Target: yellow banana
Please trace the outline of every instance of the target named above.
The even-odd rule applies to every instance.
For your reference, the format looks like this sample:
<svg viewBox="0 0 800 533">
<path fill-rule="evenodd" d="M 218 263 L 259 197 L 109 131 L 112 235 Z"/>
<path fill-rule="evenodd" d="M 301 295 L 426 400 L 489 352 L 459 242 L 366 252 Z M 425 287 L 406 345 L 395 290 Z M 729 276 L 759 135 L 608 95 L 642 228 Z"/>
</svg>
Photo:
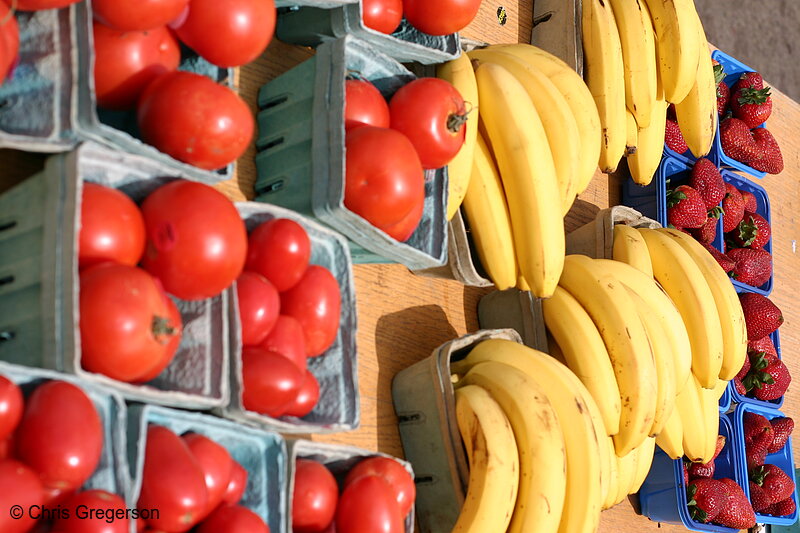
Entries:
<svg viewBox="0 0 800 533">
<path fill-rule="evenodd" d="M 602 506 L 603 510 L 611 508 L 617 503 L 616 499 L 619 486 L 618 457 L 614 451 L 614 443 L 612 437 L 607 437 L 607 441 L 608 455 L 610 463 L 610 483 Z"/>
<path fill-rule="evenodd" d="M 637 449 L 638 456 L 637 459 L 637 470 L 631 487 L 628 492 L 632 494 L 638 492 L 646 478 L 651 467 L 653 458 L 656 438 L 654 437 L 648 437 Z"/>
<path fill-rule="evenodd" d="M 693 374 L 688 385 L 676 396 L 676 410 L 678 411 L 683 429 L 682 434 L 682 442 L 685 455 L 693 462 L 706 462 L 707 453 L 706 420 L 703 397 L 701 393 L 702 388 L 696 377 Z"/>
<path fill-rule="evenodd" d="M 698 391 L 701 397 L 702 413 L 704 420 L 705 429 L 704 438 L 704 445 L 703 462 L 708 462 L 712 460 L 715 451 L 717 438 L 719 431 L 719 398 L 716 385 L 713 389 L 699 388 Z M 727 383 L 720 379 L 720 382 Z"/>
<path fill-rule="evenodd" d="M 717 87 L 710 53 L 703 28 L 698 16 L 697 21 L 700 45 L 698 50 L 699 56 L 695 81 L 690 91 L 683 100 L 675 104 L 676 119 L 682 134 L 692 154 L 699 158 L 710 153 L 716 131 L 718 118 L 717 99 Z"/>
<path fill-rule="evenodd" d="M 613 246 L 612 251 L 613 259 L 627 264 L 635 268 L 650 277 L 653 276 L 652 264 L 647 247 L 640 233 L 630 226 L 623 224 L 615 224 L 613 231 Z"/>
<path fill-rule="evenodd" d="M 627 455 L 617 458 L 618 477 L 619 481 L 618 491 L 615 499 L 618 504 L 624 501 L 629 493 L 635 479 L 637 471 L 638 447 L 625 454 Z"/>
<path fill-rule="evenodd" d="M 638 142 L 638 127 L 635 119 L 632 113 L 628 110 L 626 110 L 626 143 L 625 156 L 627 157 L 635 153 L 637 149 L 636 147 Z"/>
<path fill-rule="evenodd" d="M 635 183 L 644 186 L 649 185 L 659 166 L 663 152 L 665 139 L 666 117 L 668 103 L 664 100 L 664 96 L 659 83 L 656 99 L 653 105 L 650 124 L 646 127 L 639 127 L 637 137 L 636 152 L 626 158 L 631 176 Z"/>
<path fill-rule="evenodd" d="M 672 459 L 676 459 L 680 458 L 684 455 L 683 440 L 683 429 L 682 418 L 677 405 L 677 395 L 676 398 L 676 405 L 661 432 L 656 436 L 655 441 L 658 446 Z M 683 389 L 687 389 L 695 385 L 688 384 Z"/>
</svg>

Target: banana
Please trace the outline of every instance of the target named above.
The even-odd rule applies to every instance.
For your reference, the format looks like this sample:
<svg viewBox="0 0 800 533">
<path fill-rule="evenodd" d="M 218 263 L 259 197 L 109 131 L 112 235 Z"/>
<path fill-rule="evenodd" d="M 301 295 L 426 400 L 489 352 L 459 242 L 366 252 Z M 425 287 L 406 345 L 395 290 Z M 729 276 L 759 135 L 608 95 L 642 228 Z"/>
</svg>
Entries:
<svg viewBox="0 0 800 533">
<path fill-rule="evenodd" d="M 607 437 L 608 456 L 610 463 L 610 467 L 609 486 L 602 505 L 603 510 L 611 508 L 617 503 L 616 498 L 619 486 L 618 460 L 615 452 L 614 451 L 614 443 L 612 437 Z"/>
<path fill-rule="evenodd" d="M 473 170 L 473 155 L 475 151 L 479 118 L 479 109 L 478 90 L 474 72 L 469 58 L 462 53 L 455 59 L 438 66 L 436 72 L 437 77 L 448 81 L 456 88 L 470 108 L 466 121 L 465 140 L 456 156 L 448 164 L 448 191 L 447 220 L 452 219 L 464 199 Z"/>
<path fill-rule="evenodd" d="M 630 265 L 648 276 L 652 278 L 653 274 L 652 265 L 647 246 L 640 233 L 630 226 L 623 224 L 615 224 L 613 231 L 613 242 L 612 253 L 613 259 Z"/>
<path fill-rule="evenodd" d="M 553 82 L 564 97 L 571 109 L 579 130 L 581 155 L 578 172 L 579 181 L 576 193 L 580 194 L 587 188 L 597 168 L 600 154 L 601 130 L 599 114 L 592 95 L 582 78 L 568 65 L 559 58 L 546 51 L 531 45 L 530 44 L 493 45 L 489 49 L 499 49 L 507 53 L 514 55 L 542 72 Z"/>
<path fill-rule="evenodd" d="M 530 292 L 531 290 L 530 286 L 525 279 L 521 274 L 518 274 L 516 284 L 516 288 L 522 291 L 525 291 Z"/>
<path fill-rule="evenodd" d="M 682 442 L 684 453 L 692 462 L 706 462 L 711 459 L 707 455 L 706 420 L 703 396 L 701 394 L 702 386 L 693 374 L 689 383 L 676 397 L 676 409 L 679 414 L 683 429 L 682 434 Z"/>
<path fill-rule="evenodd" d="M 631 494 L 638 492 L 647 477 L 651 467 L 654 455 L 654 450 L 656 441 L 656 437 L 648 437 L 637 449 L 638 456 L 637 459 L 637 470 L 631 487 L 628 492 Z"/>
<path fill-rule="evenodd" d="M 701 270 L 689 254 L 672 238 L 663 232 L 649 229 L 639 228 L 647 244 L 653 265 L 655 278 L 662 286 L 673 301 L 680 312 L 688 331 L 692 350 L 692 372 L 699 380 L 703 387 L 710 388 L 715 385 L 719 375 L 723 358 L 723 342 L 720 321 L 713 294 Z"/>
<path fill-rule="evenodd" d="M 481 263 L 498 290 L 504 290 L 514 286 L 517 280 L 517 267 L 510 219 L 501 181 L 491 154 L 483 138 L 479 135 L 474 153 L 473 170 L 463 201 L 463 208 Z"/>
<path fill-rule="evenodd" d="M 717 438 L 719 431 L 719 398 L 716 385 L 713 389 L 699 388 L 698 391 L 701 397 L 702 413 L 704 420 L 705 431 L 704 436 L 704 445 L 703 462 L 708 462 L 712 460 L 715 451 Z M 728 383 L 720 379 L 717 383 Z"/>
<path fill-rule="evenodd" d="M 500 339 L 489 339 L 474 347 L 466 358 L 452 365 L 450 369 L 458 374 L 466 373 L 470 367 L 485 362 L 494 362 L 509 365 L 524 373 L 540 387 L 553 407 L 562 431 L 566 453 L 566 493 L 561 521 L 558 530 L 562 533 L 593 533 L 597 527 L 603 499 L 607 488 L 600 482 L 609 475 L 602 475 L 601 460 L 609 455 L 605 449 L 600 449 L 601 444 L 607 444 L 603 423 L 593 399 L 583 385 L 569 369 L 543 353 L 512 341 Z"/>
<path fill-rule="evenodd" d="M 712 292 L 717 309 L 721 326 L 723 345 L 723 356 L 721 368 L 718 377 L 722 380 L 729 381 L 739 372 L 747 355 L 747 331 L 743 311 L 736 292 L 727 275 L 707 250 L 690 236 L 672 229 L 664 229 L 665 233 L 678 242 L 697 264 Z"/>
<path fill-rule="evenodd" d="M 619 31 L 623 59 L 626 105 L 640 127 L 646 127 L 650 124 L 653 105 L 656 99 L 657 74 L 658 70 L 654 29 L 647 6 L 640 0 L 609 0 Z"/>
<path fill-rule="evenodd" d="M 680 458 L 684 455 L 683 440 L 683 426 L 681 416 L 678 408 L 676 395 L 676 405 L 666 424 L 662 429 L 655 439 L 656 444 L 672 459 L 676 459 Z M 686 389 L 693 385 L 687 384 Z"/>
<path fill-rule="evenodd" d="M 628 157 L 636 152 L 637 148 L 636 148 L 638 141 L 638 128 L 635 117 L 633 115 L 629 110 L 626 110 L 626 143 L 625 156 Z"/>
<path fill-rule="evenodd" d="M 717 404 L 718 404 L 728 385 L 729 381 L 720 379 L 714 389 Z"/>
<path fill-rule="evenodd" d="M 498 165 L 508 204 L 516 253 L 522 274 L 536 297 L 546 298 L 552 295 L 563 267 L 565 244 L 560 198 L 553 161 L 544 129 L 535 108 L 522 84 L 502 66 L 484 62 L 475 71 L 480 94 L 488 95 L 483 101 L 481 108 L 481 120 L 485 125 Z"/>
<path fill-rule="evenodd" d="M 467 494 L 456 523 L 452 533 L 504 533 L 511 519 L 516 501 L 519 479 L 519 455 L 512 428 L 501 408 L 487 391 L 477 386 L 465 386 L 455 391 L 456 418 L 463 443 L 468 443 L 469 479 Z"/>
<path fill-rule="evenodd" d="M 525 88 L 540 117 L 545 130 L 554 162 L 562 204 L 562 216 L 566 215 L 574 201 L 578 184 L 578 165 L 580 157 L 580 138 L 577 124 L 568 104 L 555 85 L 540 71 L 517 57 L 497 49 L 485 49 L 470 51 L 468 55 L 473 61 L 495 63 L 505 68 L 519 80 Z"/>
<path fill-rule="evenodd" d="M 663 154 L 665 138 L 666 116 L 668 106 L 659 83 L 656 99 L 653 105 L 650 124 L 646 127 L 638 127 L 636 152 L 626 158 L 631 176 L 635 183 L 644 186 L 649 185 L 658 168 Z"/>
<path fill-rule="evenodd" d="M 607 435 L 615 435 L 619 430 L 621 405 L 620 392 L 611 362 L 603 340 L 592 319 L 577 300 L 561 287 L 557 287 L 552 297 L 542 301 L 542 309 L 546 328 L 553 337 L 561 351 L 568 367 L 583 383 L 599 407 Z"/>
<path fill-rule="evenodd" d="M 659 64 L 659 73 L 667 101 L 674 103 L 682 101 L 690 91 L 695 81 L 700 44 L 698 38 L 696 19 L 696 10 L 692 0 L 643 0 L 650 12 L 656 36 L 656 47 Z"/>
<path fill-rule="evenodd" d="M 564 269 L 559 285 L 572 295 L 584 308 L 592 319 L 604 340 L 617 380 L 622 401 L 619 432 L 614 437 L 617 456 L 624 456 L 643 441 L 651 429 L 655 411 L 655 392 L 657 385 L 657 379 L 654 360 L 645 329 L 625 288 L 616 278 L 597 267 L 593 259 L 578 255 L 566 256 Z"/>
<path fill-rule="evenodd" d="M 455 386 L 477 385 L 487 390 L 502 408 L 512 426 L 519 453 L 520 480 L 515 508 L 508 531 L 512 533 L 551 533 L 558 528 L 564 504 L 566 484 L 566 454 L 562 431 L 556 414 L 545 393 L 532 378 L 514 367 L 492 361 L 475 364 Z"/>
<path fill-rule="evenodd" d="M 638 447 L 637 447 L 624 456 L 617 458 L 618 476 L 619 481 L 618 491 L 616 497 L 616 503 L 620 503 L 625 500 L 633 484 L 637 471 Z"/>
</svg>

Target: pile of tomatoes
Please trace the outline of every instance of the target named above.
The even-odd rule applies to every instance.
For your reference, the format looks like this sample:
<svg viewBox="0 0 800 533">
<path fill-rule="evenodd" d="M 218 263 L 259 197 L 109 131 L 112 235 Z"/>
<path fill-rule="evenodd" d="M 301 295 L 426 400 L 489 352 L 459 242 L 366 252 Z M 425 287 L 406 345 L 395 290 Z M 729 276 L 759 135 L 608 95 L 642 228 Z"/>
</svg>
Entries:
<svg viewBox="0 0 800 533">
<path fill-rule="evenodd" d="M 291 513 L 293 533 L 319 533 L 333 531 L 340 533 L 403 533 L 405 529 L 405 518 L 413 506 L 416 494 L 413 478 L 400 462 L 384 456 L 374 456 L 363 459 L 343 475 L 342 491 L 333 474 L 323 463 L 310 459 L 298 458 L 295 463 Z"/>
<path fill-rule="evenodd" d="M 482 0 L 361 0 L 362 20 L 365 26 L 383 33 L 392 34 L 398 27 L 403 17 L 416 29 L 429 35 L 442 36 L 460 31 L 468 25 L 476 16 Z"/>
</svg>

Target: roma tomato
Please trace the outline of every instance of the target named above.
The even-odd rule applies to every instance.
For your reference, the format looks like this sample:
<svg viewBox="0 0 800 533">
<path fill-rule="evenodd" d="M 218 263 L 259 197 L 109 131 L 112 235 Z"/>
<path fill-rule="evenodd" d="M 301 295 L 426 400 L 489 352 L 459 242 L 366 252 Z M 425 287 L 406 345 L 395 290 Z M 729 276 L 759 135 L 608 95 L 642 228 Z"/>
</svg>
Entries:
<svg viewBox="0 0 800 533">
<path fill-rule="evenodd" d="M 202 468 L 185 442 L 173 432 L 162 426 L 150 425 L 147 434 L 145 457 L 138 507 L 144 509 L 159 509 L 158 517 L 152 516 L 147 522 L 150 527 L 176 533 L 181 533 L 189 530 L 196 524 L 206 510 L 208 497 Z"/>
<path fill-rule="evenodd" d="M 80 278 L 80 306 L 81 364 L 87 371 L 99 373 L 121 381 L 134 382 L 149 374 L 157 367 L 164 368 L 174 355 L 182 333 L 181 321 L 174 319 L 174 312 L 170 307 L 171 301 L 155 278 L 140 268 L 108 262 L 82 271 Z"/>
<path fill-rule="evenodd" d="M 4 441 L 12 436 L 22 417 L 24 400 L 20 388 L 14 383 L 4 376 L 0 376 L 0 441 Z"/>
<path fill-rule="evenodd" d="M 275 417 L 281 416 L 294 400 L 303 382 L 303 374 L 294 363 L 282 355 L 255 347 L 247 347 L 242 350 L 242 379 L 243 383 L 242 400 L 245 408 L 249 410 Z"/>
<path fill-rule="evenodd" d="M 400 242 L 406 242 L 413 234 L 421 221 L 424 211 L 424 195 L 423 198 L 417 201 L 411 211 L 401 220 L 395 224 L 386 227 L 380 228 L 391 237 Z"/>
<path fill-rule="evenodd" d="M 404 15 L 410 24 L 422 32 L 432 35 L 445 35 L 460 31 L 471 23 L 477 14 L 481 4 L 481 0 L 402 0 L 403 4 Z"/>
<path fill-rule="evenodd" d="M 264 340 L 259 346 L 263 349 L 281 354 L 296 364 L 301 371 L 305 371 L 307 367 L 307 360 L 304 334 L 302 326 L 298 320 L 293 317 L 286 315 L 279 315 L 273 328 Z"/>
<path fill-rule="evenodd" d="M 294 480 L 294 486 L 292 498 L 292 529 L 294 533 L 318 533 L 323 531 L 332 523 L 336 510 L 339 494 L 337 482 L 331 472 L 322 464 L 313 460 L 298 458 L 295 463 Z"/>
<path fill-rule="evenodd" d="M 40 10 L 62 8 L 81 1 L 82 0 L 17 0 L 16 9 L 19 11 L 36 11 Z M 13 0 L 5 0 L 6 4 L 12 5 Z"/>
<path fill-rule="evenodd" d="M 88 182 L 84 182 L 82 191 L 78 257 L 79 268 L 83 269 L 104 261 L 110 261 L 126 265 L 135 266 L 141 258 L 145 244 L 145 226 L 140 210 L 128 196 L 116 189 Z"/>
<path fill-rule="evenodd" d="M 434 169 L 447 165 L 459 151 L 465 139 L 467 113 L 463 99 L 457 89 L 447 81 L 436 78 L 420 78 L 401 87 L 394 95 L 389 103 L 392 128 L 404 133 L 409 139 L 419 155 L 423 168 Z"/>
<path fill-rule="evenodd" d="M 171 363 L 177 351 L 181 341 L 182 334 L 177 335 L 172 335 L 164 350 L 162 358 L 150 371 L 143 375 L 138 377 L 136 381 L 141 383 L 145 383 L 154 379 L 159 376 L 164 369 Z M 170 297 L 166 299 L 168 310 L 167 318 L 169 323 L 180 327 L 180 333 L 182 333 L 182 318 L 177 307 Z"/>
<path fill-rule="evenodd" d="M 14 460 L 0 460 L 0 511 L 0 531 L 7 533 L 26 533 L 34 527 L 36 520 L 32 519 L 28 510 L 34 505 L 42 505 L 44 496 L 42 484 L 36 473 L 27 466 Z M 16 519 L 12 518 L 9 510 L 14 506 L 21 506 L 23 510 L 22 518 Z"/>
<path fill-rule="evenodd" d="M 252 231 L 248 239 L 248 249 L 245 269 L 257 272 L 267 278 L 279 292 L 286 291 L 297 283 L 303 275 L 309 263 L 311 252 L 311 244 L 308 234 L 301 225 L 289 219 L 272 219 L 261 224 Z"/>
<path fill-rule="evenodd" d="M 296 318 L 300 323 L 303 329 L 306 348 L 306 355 L 310 357 L 321 355 L 331 346 L 336 339 L 339 326 L 341 302 L 340 288 L 336 279 L 327 268 L 317 265 L 310 265 L 303 277 L 293 288 L 281 294 L 281 310 L 283 314 Z"/>
<path fill-rule="evenodd" d="M 254 128 L 253 116 L 247 104 L 233 91 L 204 76 L 188 72 L 175 71 L 161 76 L 148 85 L 140 97 L 137 114 L 138 123 L 144 141 L 176 159 L 203 169 L 214 170 L 224 167 L 242 155 L 252 139 Z"/>
<path fill-rule="evenodd" d="M 377 476 L 372 475 L 360 477 L 345 487 L 340 497 L 335 519 L 337 533 L 404 533 L 404 518 L 396 501 L 394 492 L 384 478 Z"/>
<path fill-rule="evenodd" d="M 118 495 L 102 490 L 87 490 L 76 494 L 65 503 L 70 513 L 69 518 L 56 520 L 54 528 L 64 533 L 129 533 L 129 521 L 124 515 L 127 506 L 124 500 Z M 84 516 L 87 510 L 92 510 L 92 515 Z M 103 517 L 97 514 L 98 509 L 103 511 Z M 116 518 L 118 512 L 122 515 L 121 519 Z M 84 507 L 85 510 L 78 511 L 79 507 Z M 114 519 L 108 521 L 107 516 Z"/>
<path fill-rule="evenodd" d="M 233 203 L 222 194 L 208 185 L 184 180 L 176 180 L 158 188 L 146 198 L 141 207 L 145 223 L 147 243 L 141 266 L 161 281 L 166 291 L 183 300 L 198 300 L 216 296 L 229 286 L 242 273 L 247 249 L 247 236 L 244 224 Z"/>
<path fill-rule="evenodd" d="M 367 125 L 385 128 L 389 127 L 390 121 L 389 108 L 383 96 L 373 84 L 367 80 L 349 79 L 345 81 L 345 129 L 348 130 L 356 126 Z"/>
<path fill-rule="evenodd" d="M 223 505 L 218 508 L 207 518 L 203 522 L 197 530 L 197 533 L 269 533 L 269 528 L 261 518 L 251 510 L 239 505 Z"/>
<path fill-rule="evenodd" d="M 381 477 L 388 483 L 395 495 L 402 516 L 406 516 L 413 506 L 416 494 L 414 480 L 402 464 L 388 457 L 374 456 L 362 460 L 349 471 L 343 484 L 346 487 L 363 476 L 374 475 Z"/>
<path fill-rule="evenodd" d="M 19 30 L 18 23 L 16 18 L 7 5 L 0 3 L 0 85 L 10 73 L 12 65 L 14 64 L 19 54 Z"/>
<path fill-rule="evenodd" d="M 195 433 L 189 433 L 181 437 L 184 441 L 195 458 L 203 472 L 208 496 L 206 509 L 203 515 L 208 515 L 221 503 L 230 481 L 234 462 L 229 453 L 224 447 L 205 436 Z"/>
<path fill-rule="evenodd" d="M 241 322 L 241 341 L 244 346 L 253 346 L 263 342 L 274 326 L 279 314 L 280 300 L 277 290 L 266 278 L 256 272 L 244 271 L 237 280 L 237 295 L 239 314 Z"/>
<path fill-rule="evenodd" d="M 38 386 L 28 398 L 23 416 L 15 435 L 17 457 L 37 472 L 46 487 L 67 490 L 79 488 L 92 475 L 99 462 L 103 446 L 103 427 L 101 419 L 91 399 L 77 386 L 61 381 L 50 381 Z"/>
<path fill-rule="evenodd" d="M 125 31 L 113 29 L 95 20 L 93 27 L 95 56 L 94 75 L 97 105 L 102 108 L 119 110 L 134 109 L 139 97 L 149 83 L 164 73 L 176 70 L 180 60 L 180 49 L 177 41 L 164 25 L 147 31 Z"/>
<path fill-rule="evenodd" d="M 238 462 L 233 461 L 231 476 L 223 497 L 223 502 L 229 504 L 235 504 L 239 502 L 243 496 L 247 485 L 248 473 Z"/>
<path fill-rule="evenodd" d="M 276 8 L 273 0 L 191 0 L 188 17 L 176 30 L 178 37 L 186 44 L 211 63 L 223 67 L 241 66 L 254 60 L 264 51 L 271 40 L 274 32 L 276 20 Z"/>
<path fill-rule="evenodd" d="M 398 28 L 403 16 L 403 0 L 361 0 L 362 21 L 365 26 L 382 33 L 391 34 Z"/>
<path fill-rule="evenodd" d="M 164 26 L 177 18 L 189 6 L 189 0 L 93 0 L 92 7 L 94 18 L 107 26 L 124 31 L 144 31 Z"/>
<path fill-rule="evenodd" d="M 309 414 L 314 408 L 319 401 L 320 391 L 319 383 L 313 373 L 306 369 L 302 385 L 294 401 L 286 411 L 286 415 L 298 417 L 303 417 Z"/>
</svg>

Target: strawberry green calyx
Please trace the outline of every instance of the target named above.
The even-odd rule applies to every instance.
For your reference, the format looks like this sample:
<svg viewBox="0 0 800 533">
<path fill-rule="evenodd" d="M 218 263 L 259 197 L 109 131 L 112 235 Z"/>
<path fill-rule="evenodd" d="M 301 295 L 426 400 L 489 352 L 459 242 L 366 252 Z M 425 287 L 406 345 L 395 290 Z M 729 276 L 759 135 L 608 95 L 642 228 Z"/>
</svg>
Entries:
<svg viewBox="0 0 800 533">
<path fill-rule="evenodd" d="M 667 203 L 669 207 L 673 207 L 680 203 L 680 201 L 685 200 L 687 197 L 685 193 L 676 189 L 668 190 L 667 197 Z"/>
<path fill-rule="evenodd" d="M 717 84 L 721 83 L 724 79 L 726 74 L 724 70 L 724 67 L 720 64 L 716 64 L 713 68 L 714 71 L 715 81 Z"/>
<path fill-rule="evenodd" d="M 697 491 L 697 486 L 693 484 L 688 486 L 687 492 L 688 500 L 687 505 L 689 509 L 691 518 L 696 521 L 704 523 L 708 521 L 708 516 L 707 512 L 699 507 L 695 498 Z"/>
<path fill-rule="evenodd" d="M 744 220 L 738 225 L 739 237 L 742 242 L 742 246 L 750 246 L 756 239 L 758 231 L 758 227 L 753 217 L 750 217 L 749 222 Z"/>
<path fill-rule="evenodd" d="M 741 105 L 752 104 L 758 105 L 766 103 L 767 99 L 771 96 L 770 91 L 770 87 L 766 87 L 762 89 L 749 88 L 745 87 L 740 89 L 740 95 L 737 102 Z"/>
<path fill-rule="evenodd" d="M 750 472 L 750 480 L 757 485 L 762 486 L 767 473 L 766 469 L 762 466 L 757 466 L 759 467 L 753 468 Z"/>
<path fill-rule="evenodd" d="M 747 376 L 743 379 L 743 384 L 748 392 L 754 389 L 760 389 L 766 384 L 774 384 L 774 378 L 767 372 L 765 370 L 769 364 L 765 352 L 760 352 L 751 357 L 751 369 Z"/>
<path fill-rule="evenodd" d="M 720 206 L 715 206 L 715 207 L 709 210 L 708 213 L 708 217 L 711 218 L 718 219 L 721 217 L 720 216 L 724 215 L 724 209 Z"/>
</svg>

